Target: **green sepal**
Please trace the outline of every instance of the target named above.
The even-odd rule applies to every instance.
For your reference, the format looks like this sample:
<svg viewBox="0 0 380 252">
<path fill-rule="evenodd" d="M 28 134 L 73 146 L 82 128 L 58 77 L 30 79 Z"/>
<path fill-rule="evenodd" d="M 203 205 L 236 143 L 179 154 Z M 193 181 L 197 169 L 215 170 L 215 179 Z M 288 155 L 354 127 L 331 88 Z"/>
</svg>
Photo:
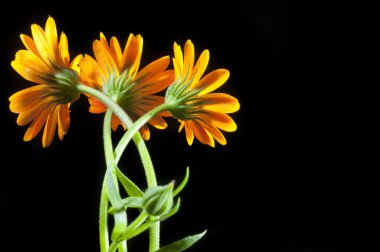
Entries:
<svg viewBox="0 0 380 252">
<path fill-rule="evenodd" d="M 173 192 L 174 182 L 170 182 L 167 186 L 159 186 L 151 187 L 147 189 L 142 200 L 142 205 L 145 211 L 148 215 L 156 217 L 161 216 L 169 212 L 171 209 L 173 205 Z"/>
<path fill-rule="evenodd" d="M 183 190 L 187 183 L 189 178 L 189 167 L 186 168 L 186 173 L 184 178 L 180 184 L 173 192 L 173 197 L 175 197 L 177 195 Z"/>
<path fill-rule="evenodd" d="M 156 220 L 154 220 L 154 222 L 157 221 L 162 221 L 172 216 L 177 213 L 180 207 L 180 203 L 181 201 L 179 197 L 174 207 L 172 207 L 172 209 L 167 213 L 161 216 Z"/>
<path fill-rule="evenodd" d="M 207 230 L 206 230 L 203 232 L 195 235 L 189 236 L 178 241 L 174 242 L 155 251 L 156 252 L 179 252 L 184 250 L 190 247 L 199 240 L 205 235 Z"/>
<path fill-rule="evenodd" d="M 136 197 L 128 197 L 124 199 L 122 199 L 123 205 L 123 209 L 126 210 L 128 208 L 142 208 L 142 198 Z M 109 214 L 113 215 L 114 213 L 114 208 L 111 206 L 108 211 Z"/>
<path fill-rule="evenodd" d="M 127 177 L 116 167 L 116 174 L 120 182 L 123 186 L 129 196 L 134 197 L 143 197 L 144 195 L 144 194 L 141 189 Z"/>
</svg>

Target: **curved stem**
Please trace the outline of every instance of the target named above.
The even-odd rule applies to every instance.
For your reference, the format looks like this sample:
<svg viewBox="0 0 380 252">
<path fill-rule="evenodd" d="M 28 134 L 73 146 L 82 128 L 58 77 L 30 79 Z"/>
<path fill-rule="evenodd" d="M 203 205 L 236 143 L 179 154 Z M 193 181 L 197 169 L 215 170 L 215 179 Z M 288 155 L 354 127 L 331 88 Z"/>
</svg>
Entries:
<svg viewBox="0 0 380 252">
<path fill-rule="evenodd" d="M 127 126 L 127 128 L 131 128 L 133 124 L 132 120 L 129 117 L 123 109 L 114 102 L 108 96 L 97 90 L 88 86 L 81 84 L 77 85 L 77 90 L 94 96 L 110 109 L 111 109 L 116 116 L 120 119 L 123 124 Z M 133 137 L 141 158 L 146 176 L 147 180 L 148 188 L 157 185 L 156 177 L 152 162 L 147 148 L 144 141 L 141 136 L 138 130 Z M 150 242 L 149 249 L 151 252 L 159 249 L 160 229 L 160 223 L 159 222 L 152 224 L 152 225 L 149 231 Z"/>
<path fill-rule="evenodd" d="M 144 125 L 151 119 L 155 116 L 169 108 L 169 105 L 164 103 L 156 107 L 148 112 L 142 116 L 136 121 L 133 124 L 124 135 L 119 142 L 116 148 L 115 149 L 115 162 L 118 163 L 124 151 L 124 150 L 133 136 L 138 132 L 140 128 Z"/>
<path fill-rule="evenodd" d="M 107 184 L 106 177 L 105 175 L 103 182 L 101 192 L 100 204 L 99 219 L 99 235 L 101 252 L 107 252 L 109 246 L 108 227 L 108 205 Z"/>
<path fill-rule="evenodd" d="M 119 196 L 118 181 L 115 172 L 115 164 L 113 148 L 112 141 L 111 122 L 112 118 L 112 112 L 109 108 L 106 113 L 104 119 L 103 132 L 104 150 L 107 167 L 106 175 L 105 179 L 107 188 L 108 196 L 110 200 L 112 205 L 116 210 L 114 217 L 115 222 L 112 234 L 112 240 L 117 240 L 119 236 L 123 233 L 127 226 L 127 216 L 125 210 L 124 212 L 122 201 L 120 195 Z M 119 250 L 121 252 L 127 252 L 127 247 L 126 242 L 120 243 Z"/>
</svg>

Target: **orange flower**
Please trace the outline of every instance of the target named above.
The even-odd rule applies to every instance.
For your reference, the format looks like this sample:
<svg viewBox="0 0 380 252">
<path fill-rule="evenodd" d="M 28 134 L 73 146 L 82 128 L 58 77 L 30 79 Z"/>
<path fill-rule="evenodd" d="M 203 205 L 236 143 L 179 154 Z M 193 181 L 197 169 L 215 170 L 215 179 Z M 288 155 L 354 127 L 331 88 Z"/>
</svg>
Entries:
<svg viewBox="0 0 380 252">
<path fill-rule="evenodd" d="M 88 55 L 83 58 L 79 64 L 81 71 L 80 75 L 82 83 L 97 89 L 102 90 L 124 109 L 134 122 L 147 112 L 164 102 L 164 98 L 153 94 L 164 90 L 169 84 L 173 82 L 174 74 L 172 70 L 165 70 L 170 63 L 170 59 L 167 55 L 151 63 L 138 72 L 142 53 L 143 40 L 140 35 L 135 36 L 130 34 L 123 52 L 116 37 L 112 37 L 109 44 L 104 36 L 101 32 L 100 39 L 93 42 L 93 48 L 95 59 Z M 94 97 L 89 95 L 89 100 L 90 106 L 89 111 L 93 113 L 102 113 L 106 111 L 107 107 Z M 162 116 L 170 116 L 170 113 L 162 113 L 150 119 L 149 124 L 159 129 L 164 129 L 167 125 Z M 146 124 L 139 130 L 146 141 L 150 138 L 150 132 Z M 119 125 L 122 125 L 119 119 L 113 114 L 112 123 L 112 127 L 115 131 Z"/>
<path fill-rule="evenodd" d="M 229 77 L 229 71 L 225 69 L 219 69 L 211 72 L 202 78 L 208 64 L 209 58 L 209 51 L 204 49 L 194 67 L 194 46 L 190 40 L 185 43 L 184 57 L 180 47 L 174 42 L 174 57 L 173 61 L 175 73 L 175 83 L 169 87 L 166 93 L 166 103 L 173 104 L 169 110 L 174 117 L 178 119 L 180 123 L 179 132 L 185 127 L 186 138 L 189 145 L 192 145 L 194 136 L 202 143 L 213 147 L 215 146 L 214 139 L 222 145 L 226 145 L 226 140 L 220 130 L 231 132 L 236 131 L 237 127 L 232 118 L 226 114 L 238 111 L 240 107 L 238 100 L 230 95 L 222 93 L 210 93 L 225 83 Z"/>
<path fill-rule="evenodd" d="M 77 99 L 79 95 L 74 86 L 79 83 L 79 78 L 78 73 L 79 69 L 77 65 L 81 57 L 79 54 L 70 64 L 70 58 L 68 50 L 68 43 L 66 35 L 62 32 L 58 41 L 56 25 L 54 19 L 49 17 L 46 23 L 45 30 L 34 23 L 31 27 L 33 38 L 23 34 L 19 35 L 27 50 L 19 50 L 16 54 L 15 59 L 11 64 L 14 69 L 25 79 L 38 84 L 13 94 L 9 99 L 10 103 L 10 110 L 15 113 L 18 113 L 17 124 L 21 126 L 30 124 L 24 136 L 24 141 L 28 141 L 34 138 L 41 130 L 44 125 L 42 140 L 43 147 L 48 147 L 51 143 L 58 125 L 58 136 L 62 141 L 69 128 L 70 120 L 69 110 L 70 103 Z"/>
</svg>

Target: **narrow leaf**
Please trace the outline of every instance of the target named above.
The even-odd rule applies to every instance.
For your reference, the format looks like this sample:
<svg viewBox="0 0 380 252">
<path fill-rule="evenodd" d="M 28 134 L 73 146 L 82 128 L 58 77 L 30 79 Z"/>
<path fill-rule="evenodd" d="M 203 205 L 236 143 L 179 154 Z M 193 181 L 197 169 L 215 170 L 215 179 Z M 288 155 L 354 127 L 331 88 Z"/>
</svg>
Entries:
<svg viewBox="0 0 380 252">
<path fill-rule="evenodd" d="M 136 197 L 143 197 L 144 194 L 141 189 L 140 190 L 136 184 L 135 184 L 127 177 L 120 171 L 118 167 L 116 167 L 116 174 L 119 180 L 123 186 L 129 196 Z"/>
<path fill-rule="evenodd" d="M 190 247 L 199 240 L 205 235 L 207 230 L 205 230 L 205 231 L 199 234 L 193 235 L 194 236 L 189 236 L 173 243 L 163 247 L 156 251 L 154 252 L 179 252 L 184 250 Z"/>
<path fill-rule="evenodd" d="M 188 181 L 190 173 L 189 175 L 189 167 L 187 167 L 185 176 L 183 180 L 180 184 L 173 192 L 173 197 L 174 197 L 180 193 L 186 185 Z"/>
</svg>

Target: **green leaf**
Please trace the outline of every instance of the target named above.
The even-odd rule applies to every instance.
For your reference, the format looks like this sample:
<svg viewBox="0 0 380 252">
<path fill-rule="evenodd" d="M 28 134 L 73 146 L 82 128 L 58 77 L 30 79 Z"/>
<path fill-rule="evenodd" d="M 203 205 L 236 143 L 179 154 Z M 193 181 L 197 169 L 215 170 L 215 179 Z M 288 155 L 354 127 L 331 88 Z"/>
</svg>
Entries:
<svg viewBox="0 0 380 252">
<path fill-rule="evenodd" d="M 122 209 L 123 205 L 122 200 L 119 194 L 117 187 L 117 185 L 115 185 L 116 179 L 115 177 L 115 181 L 113 180 L 112 171 L 108 168 L 106 171 L 107 188 L 109 199 L 110 200 L 113 207 L 118 210 L 121 209 Z"/>
<path fill-rule="evenodd" d="M 205 235 L 207 230 L 204 231 L 204 232 L 191 236 L 189 236 L 173 243 L 163 247 L 156 251 L 154 252 L 179 252 L 184 250 L 190 247 L 199 240 Z"/>
<path fill-rule="evenodd" d="M 190 173 L 189 175 L 189 167 L 187 167 L 185 176 L 183 180 L 180 184 L 173 192 L 173 197 L 174 197 L 180 193 L 186 185 L 188 181 Z"/>
<path fill-rule="evenodd" d="M 142 198 L 136 197 L 128 197 L 123 199 L 122 200 L 122 201 L 124 209 L 125 211 L 128 208 L 142 208 Z M 114 214 L 114 210 L 113 206 L 111 206 L 108 211 L 108 213 L 113 215 Z"/>
<path fill-rule="evenodd" d="M 144 194 L 141 189 L 140 190 L 136 184 L 135 184 L 127 177 L 120 171 L 118 167 L 116 167 L 116 174 L 119 180 L 128 194 L 129 196 L 136 197 L 143 197 Z"/>
</svg>

